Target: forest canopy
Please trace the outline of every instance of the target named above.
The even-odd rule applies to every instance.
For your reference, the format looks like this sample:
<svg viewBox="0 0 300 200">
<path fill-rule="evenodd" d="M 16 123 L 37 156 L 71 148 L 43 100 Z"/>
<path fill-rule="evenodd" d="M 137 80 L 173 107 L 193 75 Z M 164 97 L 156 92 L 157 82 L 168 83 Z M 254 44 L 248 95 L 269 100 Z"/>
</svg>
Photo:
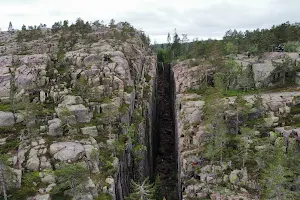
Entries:
<svg viewBox="0 0 300 200">
<path fill-rule="evenodd" d="M 172 39 L 169 32 L 167 37 L 168 43 L 166 44 L 154 44 L 153 48 L 158 53 L 158 61 L 167 63 L 178 59 L 183 60 L 193 58 L 205 58 L 211 53 L 212 49 L 218 47 L 218 49 L 222 55 L 228 55 L 248 52 L 253 55 L 261 55 L 263 52 L 274 51 L 278 50 L 278 46 L 280 45 L 284 46 L 284 50 L 288 52 L 295 52 L 300 51 L 300 23 L 294 23 L 286 22 L 279 25 L 274 25 L 269 29 L 262 29 L 239 31 L 235 29 L 226 31 L 226 32 L 221 40 L 212 40 L 214 39 L 202 40 L 194 39 L 190 42 L 187 38 L 187 34 L 183 34 L 180 38 L 175 28 Z"/>
</svg>

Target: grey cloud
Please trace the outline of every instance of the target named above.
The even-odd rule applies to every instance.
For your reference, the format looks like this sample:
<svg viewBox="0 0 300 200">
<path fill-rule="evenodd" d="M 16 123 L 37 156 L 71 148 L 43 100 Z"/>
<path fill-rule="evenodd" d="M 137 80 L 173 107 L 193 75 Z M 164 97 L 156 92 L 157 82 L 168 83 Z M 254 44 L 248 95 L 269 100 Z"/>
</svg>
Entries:
<svg viewBox="0 0 300 200">
<path fill-rule="evenodd" d="M 156 9 L 155 12 L 147 12 L 145 13 L 141 12 L 131 13 L 127 18 L 130 23 L 139 25 L 149 34 L 154 37 L 161 37 L 169 32 L 173 32 L 175 27 L 179 33 L 186 33 L 190 35 L 198 36 L 200 38 L 221 38 L 228 29 L 247 30 L 252 30 L 258 28 L 269 28 L 273 25 L 283 23 L 287 21 L 294 22 L 298 19 L 300 19 L 300 13 L 297 9 L 300 2 L 296 0 L 280 1 L 282 0 L 273 0 L 266 7 L 259 10 L 251 10 L 247 4 L 239 5 L 230 3 L 223 1 L 222 3 L 214 5 L 204 9 L 191 9 L 180 12 L 171 8 L 166 8 Z M 165 13 L 162 15 L 157 13 Z"/>
<path fill-rule="evenodd" d="M 51 10 L 47 13 L 51 16 L 64 16 L 65 14 L 65 13 L 58 10 Z"/>
<path fill-rule="evenodd" d="M 154 38 L 165 38 L 169 31 L 172 35 L 175 28 L 179 34 L 186 33 L 191 37 L 206 38 L 221 38 L 228 29 L 247 30 L 252 30 L 258 28 L 269 28 L 273 25 L 282 23 L 289 21 L 292 23 L 300 19 L 300 12 L 297 11 L 300 5 L 300 0 L 264 0 L 252 2 L 250 1 L 235 1 L 241 3 L 229 3 L 234 1 L 224 0 L 220 3 L 211 5 L 210 7 L 202 8 L 197 4 L 192 8 L 184 10 L 180 10 L 176 9 L 176 4 L 166 7 L 159 7 L 159 0 L 156 3 L 144 9 L 137 9 L 133 12 L 125 11 L 121 13 L 111 13 L 111 16 L 98 16 L 92 15 L 94 20 L 98 17 L 106 21 L 114 17 L 118 21 L 127 21 L 136 27 L 141 29 Z M 75 15 L 86 20 L 92 20 L 82 13 L 68 12 L 64 12 L 57 8 L 43 8 L 46 17 L 49 17 L 49 22 L 57 19 L 61 20 L 74 18 Z M 10 2 L 23 4 L 35 2 L 39 0 L 7 0 L 4 4 Z M 19 19 L 24 16 L 22 13 L 14 13 L 13 11 L 8 15 Z"/>
<path fill-rule="evenodd" d="M 1 1 L 5 4 L 6 3 L 31 3 L 39 1 L 40 0 L 3 0 Z"/>
<path fill-rule="evenodd" d="M 14 17 L 18 18 L 23 17 L 25 16 L 25 14 L 21 13 L 11 13 L 4 16 L 10 17 Z M 27 13 L 26 15 L 27 17 L 28 15 Z M 33 16 L 32 14 L 29 15 Z"/>
<path fill-rule="evenodd" d="M 48 15 L 52 16 L 51 17 L 55 16 L 56 17 L 61 17 L 60 21 L 61 19 L 61 21 L 66 20 L 67 17 L 70 16 L 76 16 L 80 17 L 80 12 L 73 11 L 71 12 L 63 12 L 59 10 L 55 9 L 56 10 L 51 9 L 53 10 L 48 11 Z M 75 20 L 77 19 L 72 19 Z"/>
</svg>

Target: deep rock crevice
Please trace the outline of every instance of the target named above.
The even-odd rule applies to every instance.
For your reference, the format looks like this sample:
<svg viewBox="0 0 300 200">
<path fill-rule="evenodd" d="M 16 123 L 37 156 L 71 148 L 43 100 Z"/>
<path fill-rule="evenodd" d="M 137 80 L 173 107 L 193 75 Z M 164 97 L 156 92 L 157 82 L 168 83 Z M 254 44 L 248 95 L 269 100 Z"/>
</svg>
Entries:
<svg viewBox="0 0 300 200">
<path fill-rule="evenodd" d="M 178 199 L 177 184 L 178 169 L 177 168 L 177 157 L 176 142 L 174 110 L 174 101 L 173 88 L 174 86 L 170 66 L 158 66 L 157 91 L 157 131 L 154 139 L 155 139 L 156 154 L 155 165 L 155 174 L 159 176 L 161 181 L 162 195 L 168 200 L 174 200 Z"/>
</svg>

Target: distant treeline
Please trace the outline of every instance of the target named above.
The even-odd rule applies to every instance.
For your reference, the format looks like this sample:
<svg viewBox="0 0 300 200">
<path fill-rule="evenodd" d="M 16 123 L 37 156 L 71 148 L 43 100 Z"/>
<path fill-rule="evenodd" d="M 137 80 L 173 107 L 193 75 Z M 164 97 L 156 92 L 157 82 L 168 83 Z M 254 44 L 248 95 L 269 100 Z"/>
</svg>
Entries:
<svg viewBox="0 0 300 200">
<path fill-rule="evenodd" d="M 168 36 L 168 44 L 155 44 L 153 47 L 158 55 L 158 60 L 161 62 L 170 62 L 178 59 L 182 60 L 192 58 L 208 57 L 212 54 L 220 53 L 222 55 L 227 55 L 248 52 L 255 55 L 259 55 L 268 51 L 275 51 L 279 45 L 284 45 L 285 51 L 292 52 L 298 51 L 300 38 L 300 23 L 292 23 L 286 22 L 279 25 L 274 25 L 269 29 L 258 29 L 251 31 L 247 30 L 243 32 L 235 30 L 230 30 L 226 32 L 222 40 L 214 40 L 210 39 L 206 40 L 202 40 L 194 39 L 193 41 L 189 41 L 186 34 L 183 34 L 181 38 L 177 34 L 175 29 L 172 40 L 169 33 Z"/>
</svg>

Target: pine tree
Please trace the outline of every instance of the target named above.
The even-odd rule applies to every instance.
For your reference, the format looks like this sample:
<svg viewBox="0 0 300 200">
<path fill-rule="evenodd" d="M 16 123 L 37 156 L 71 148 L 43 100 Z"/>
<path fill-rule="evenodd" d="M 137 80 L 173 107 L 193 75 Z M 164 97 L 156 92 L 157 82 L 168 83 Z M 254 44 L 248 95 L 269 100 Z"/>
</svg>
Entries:
<svg viewBox="0 0 300 200">
<path fill-rule="evenodd" d="M 180 38 L 177 33 L 176 28 L 174 31 L 173 39 L 173 43 L 171 47 L 172 53 L 172 59 L 175 59 L 179 57 L 180 55 L 180 49 L 181 45 L 180 42 Z"/>
<path fill-rule="evenodd" d="M 223 66 L 222 64 L 220 70 L 223 75 L 224 83 L 225 90 L 227 93 L 227 91 L 230 87 L 233 81 L 235 81 L 236 77 L 238 76 L 240 72 L 240 68 L 234 60 L 228 60 Z"/>
<path fill-rule="evenodd" d="M 205 119 L 204 119 L 206 126 L 206 141 L 205 156 L 213 161 L 216 157 L 220 157 L 219 158 L 220 163 L 223 163 L 224 149 L 228 140 L 227 136 L 228 130 L 224 117 L 224 103 L 221 99 L 220 91 L 215 88 L 210 88 L 206 91 L 205 100 L 206 104 L 204 109 L 205 115 Z"/>
<path fill-rule="evenodd" d="M 22 31 L 26 31 L 26 27 L 23 23 L 22 27 Z"/>
<path fill-rule="evenodd" d="M 235 131 L 236 135 L 240 134 L 239 133 L 239 128 L 241 120 L 241 116 L 247 116 L 250 111 L 250 107 L 247 105 L 247 101 L 240 95 L 239 94 L 236 98 L 233 107 L 234 105 L 234 109 L 236 114 L 235 126 L 236 124 Z"/>
<path fill-rule="evenodd" d="M 7 190 L 10 185 L 11 184 L 13 179 L 14 173 L 10 167 L 8 167 L 8 156 L 6 155 L 1 155 L 0 158 L 0 182 L 2 190 L 3 195 L 3 199 L 5 200 L 9 199 L 7 197 Z"/>
<path fill-rule="evenodd" d="M 277 76 L 275 75 L 279 74 L 279 82 L 280 81 L 282 85 L 285 85 L 287 82 L 287 75 L 294 76 L 295 74 L 295 72 L 293 72 L 293 62 L 291 58 L 290 57 L 286 57 L 283 61 L 282 63 L 278 63 L 274 62 L 272 64 L 276 67 L 274 71 L 272 72 L 273 76 Z M 278 81 L 278 80 L 274 80 L 274 81 Z"/>
<path fill-rule="evenodd" d="M 278 149 L 273 159 L 273 162 L 270 162 L 268 168 L 266 168 L 263 172 L 262 178 L 263 192 L 265 198 L 267 199 L 286 200 L 295 199 L 294 196 L 294 192 L 293 192 L 287 187 L 288 185 L 289 180 L 288 178 L 292 173 L 289 169 L 284 166 L 285 164 L 285 156 L 282 150 Z"/>
<path fill-rule="evenodd" d="M 171 41 L 171 37 L 169 32 L 167 38 L 168 46 L 170 46 Z"/>
<path fill-rule="evenodd" d="M 113 19 L 111 19 L 109 25 L 110 28 L 115 28 L 116 27 L 115 22 L 115 20 Z"/>
<path fill-rule="evenodd" d="M 76 195 L 79 191 L 78 190 L 78 186 L 88 180 L 88 177 L 89 173 L 87 169 L 79 164 L 74 163 L 76 164 L 65 164 L 55 171 L 55 174 L 57 178 L 57 185 L 53 189 L 52 191 L 54 194 L 60 192 L 61 190 L 65 190 L 70 188 L 73 194 Z"/>
<path fill-rule="evenodd" d="M 250 148 L 250 145 L 252 140 L 250 139 L 252 138 L 254 134 L 254 130 L 250 128 L 246 127 L 241 127 L 240 130 L 242 134 L 241 137 L 241 143 L 239 144 L 239 148 L 243 158 L 242 161 L 242 168 L 245 168 L 245 163 L 246 163 L 248 159 L 250 159 L 253 154 L 253 152 Z"/>
<path fill-rule="evenodd" d="M 14 28 L 13 30 L 12 22 L 9 22 L 8 32 L 11 32 L 9 33 L 13 32 Z"/>
</svg>

